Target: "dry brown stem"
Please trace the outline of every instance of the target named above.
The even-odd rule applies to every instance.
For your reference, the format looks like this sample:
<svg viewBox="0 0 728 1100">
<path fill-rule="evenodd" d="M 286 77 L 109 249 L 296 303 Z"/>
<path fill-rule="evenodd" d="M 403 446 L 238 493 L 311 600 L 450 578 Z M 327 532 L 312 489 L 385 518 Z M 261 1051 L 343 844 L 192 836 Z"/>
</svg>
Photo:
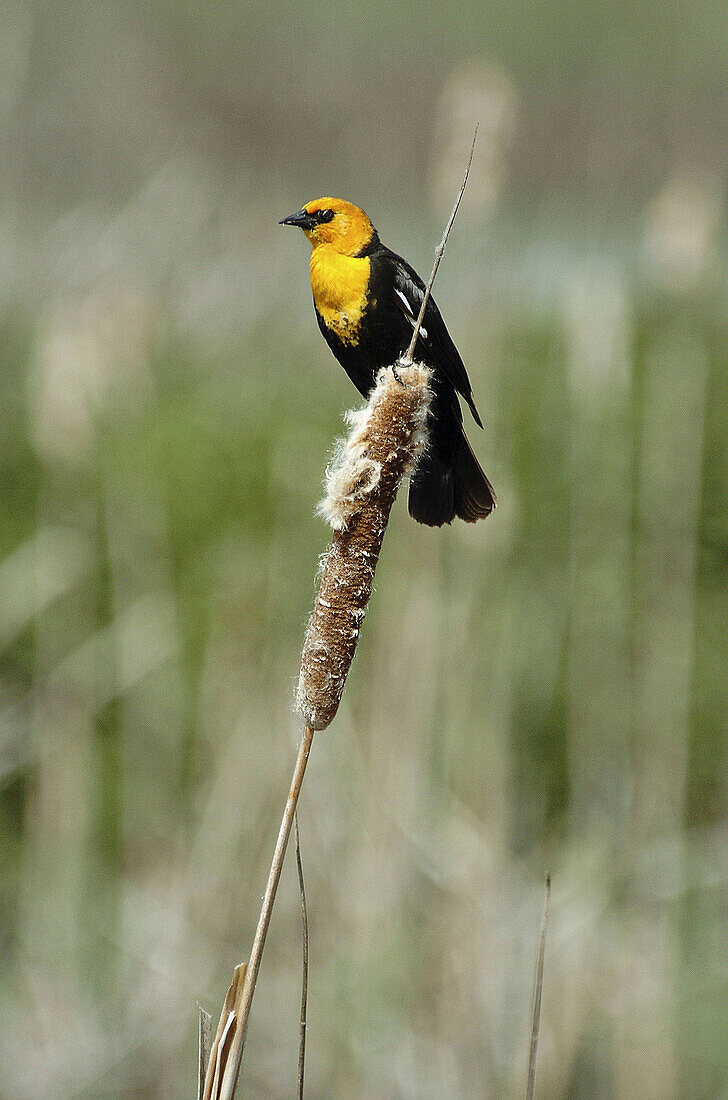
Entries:
<svg viewBox="0 0 728 1100">
<path fill-rule="evenodd" d="M 435 258 L 432 270 L 425 291 L 418 316 L 415 323 L 410 343 L 401 360 L 403 365 L 409 365 L 412 361 L 417 341 L 438 268 L 446 247 L 447 242 L 466 188 L 472 163 L 479 125 L 476 124 L 466 167 L 460 189 L 441 240 L 435 251 Z"/>
<path fill-rule="evenodd" d="M 533 1100 L 535 1084 L 536 1064 L 540 1023 L 546 937 L 550 907 L 551 887 L 550 874 L 547 874 L 546 879 L 544 901 L 541 924 L 533 1003 L 526 1096 L 526 1100 Z"/>
<path fill-rule="evenodd" d="M 296 860 L 300 894 L 302 925 L 302 986 L 300 1016 L 299 1047 L 298 1076 L 298 1100 L 303 1100 L 304 1090 L 305 1057 L 306 1045 L 308 979 L 309 952 L 308 919 L 305 887 L 301 856 L 298 814 L 294 815 L 294 831 Z"/>
<path fill-rule="evenodd" d="M 246 968 L 246 964 L 241 964 L 235 968 L 220 1016 L 216 1033 L 208 1058 L 201 1100 L 219 1100 L 221 1086 L 230 1052 L 231 1044 L 235 1029 L 238 1025 L 240 1000 Z"/>
<path fill-rule="evenodd" d="M 236 967 L 220 1020 L 207 1071 L 203 1100 L 232 1100 L 235 1093 L 247 1031 L 250 1010 L 265 942 L 282 869 L 285 853 L 310 752 L 314 731 L 307 726 L 304 730 L 298 752 L 293 776 L 278 836 L 259 919 L 248 964 Z"/>
</svg>

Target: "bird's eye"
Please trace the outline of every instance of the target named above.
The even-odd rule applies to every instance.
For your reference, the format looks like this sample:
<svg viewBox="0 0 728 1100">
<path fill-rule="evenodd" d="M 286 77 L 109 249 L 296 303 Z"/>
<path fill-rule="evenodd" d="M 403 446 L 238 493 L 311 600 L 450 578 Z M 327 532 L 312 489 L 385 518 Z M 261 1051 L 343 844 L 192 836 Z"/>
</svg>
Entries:
<svg viewBox="0 0 728 1100">
<path fill-rule="evenodd" d="M 319 223 L 325 223 L 331 221 L 334 217 L 334 211 L 330 209 L 326 209 L 318 212 L 317 219 Z"/>
</svg>

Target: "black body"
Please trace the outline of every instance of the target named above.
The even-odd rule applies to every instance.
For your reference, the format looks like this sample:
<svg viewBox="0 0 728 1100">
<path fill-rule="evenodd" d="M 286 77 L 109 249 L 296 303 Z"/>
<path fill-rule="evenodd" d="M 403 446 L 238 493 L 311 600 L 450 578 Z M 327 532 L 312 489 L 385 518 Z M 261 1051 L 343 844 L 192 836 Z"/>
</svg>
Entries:
<svg viewBox="0 0 728 1100">
<path fill-rule="evenodd" d="M 470 523 L 489 515 L 496 503 L 495 493 L 475 457 L 464 434 L 462 414 L 457 393 L 466 400 L 478 425 L 482 426 L 474 401 L 467 373 L 434 300 L 430 296 L 413 357 L 433 370 L 433 399 L 428 446 L 411 480 L 408 507 L 413 519 L 431 526 L 440 526 L 458 516 Z M 368 397 L 380 367 L 394 364 L 408 347 L 425 292 L 425 285 L 411 266 L 403 259 L 382 245 L 376 235 L 361 254 L 369 256 L 371 271 L 366 305 L 356 344 L 345 344 L 327 326 L 316 310 L 319 328 L 334 354 L 360 392 Z"/>
</svg>

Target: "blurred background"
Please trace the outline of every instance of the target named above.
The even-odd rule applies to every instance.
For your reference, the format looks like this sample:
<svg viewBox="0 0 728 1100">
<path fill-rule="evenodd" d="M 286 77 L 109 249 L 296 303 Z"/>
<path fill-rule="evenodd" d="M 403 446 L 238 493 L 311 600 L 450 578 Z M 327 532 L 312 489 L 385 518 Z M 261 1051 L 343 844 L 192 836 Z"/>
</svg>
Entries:
<svg viewBox="0 0 728 1100">
<path fill-rule="evenodd" d="M 367 209 L 384 239 L 426 275 L 463 171 L 475 120 L 481 125 L 470 185 L 439 274 L 435 293 L 470 372 L 486 430 L 469 433 L 501 500 L 488 523 L 431 531 L 410 522 L 403 495 L 394 510 L 358 655 L 334 726 L 316 738 L 300 811 L 312 935 L 307 1096 L 353 1098 L 522 1097 L 532 988 L 545 869 L 554 877 L 536 1094 L 541 1098 L 728 1098 L 728 629 L 728 348 L 725 190 L 728 179 L 728 8 L 673 0 L 419 3 L 124 3 L 3 0 L 0 51 L 0 932 L 0 1095 L 5 1100 L 194 1096 L 198 1002 L 217 1015 L 233 968 L 248 952 L 300 732 L 291 699 L 326 528 L 313 512 L 342 411 L 359 399 L 320 338 L 311 309 L 306 240 L 276 222 L 320 193 L 345 196 Z M 263 962 L 243 1072 L 244 1096 L 286 1098 L 295 1093 L 301 919 L 293 861 L 288 860 Z"/>
</svg>

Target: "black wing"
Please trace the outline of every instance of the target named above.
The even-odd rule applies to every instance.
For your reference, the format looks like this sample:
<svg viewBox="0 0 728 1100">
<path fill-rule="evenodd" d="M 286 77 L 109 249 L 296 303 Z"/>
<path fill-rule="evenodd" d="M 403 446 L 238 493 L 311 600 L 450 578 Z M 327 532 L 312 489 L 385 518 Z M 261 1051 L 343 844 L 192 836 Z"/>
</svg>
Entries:
<svg viewBox="0 0 728 1100">
<path fill-rule="evenodd" d="M 465 367 L 448 331 L 436 304 L 430 294 L 420 330 L 419 339 L 428 353 L 427 358 L 431 358 L 443 375 L 468 404 L 478 425 L 482 428 L 482 422 L 474 403 L 472 388 Z M 425 293 L 425 285 L 417 273 L 404 259 L 389 251 L 389 260 L 393 273 L 393 291 L 397 307 L 414 329 Z"/>
</svg>

